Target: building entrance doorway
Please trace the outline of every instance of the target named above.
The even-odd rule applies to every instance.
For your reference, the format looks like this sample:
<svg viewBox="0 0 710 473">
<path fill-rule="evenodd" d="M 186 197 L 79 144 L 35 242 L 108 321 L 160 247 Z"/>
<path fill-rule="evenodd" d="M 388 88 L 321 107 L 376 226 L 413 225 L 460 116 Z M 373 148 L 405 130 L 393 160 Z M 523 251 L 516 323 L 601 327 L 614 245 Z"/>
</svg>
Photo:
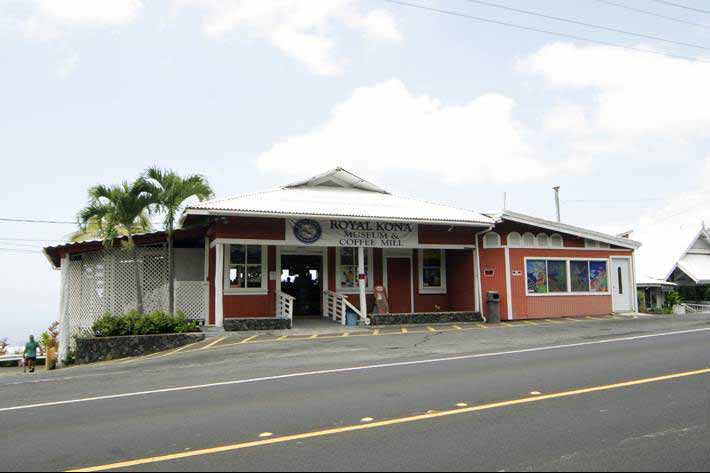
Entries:
<svg viewBox="0 0 710 473">
<path fill-rule="evenodd" d="M 283 254 L 281 258 L 281 291 L 295 298 L 294 307 L 294 317 L 322 317 L 323 311 L 323 255 L 299 255 Z"/>
</svg>

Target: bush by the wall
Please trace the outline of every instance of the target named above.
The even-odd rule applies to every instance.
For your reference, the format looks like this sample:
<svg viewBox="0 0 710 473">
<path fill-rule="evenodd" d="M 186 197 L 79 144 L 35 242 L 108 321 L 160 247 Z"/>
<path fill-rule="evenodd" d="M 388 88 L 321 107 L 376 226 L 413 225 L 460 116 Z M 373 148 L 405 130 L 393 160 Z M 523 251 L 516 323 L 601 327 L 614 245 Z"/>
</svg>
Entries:
<svg viewBox="0 0 710 473">
<path fill-rule="evenodd" d="M 188 320 L 182 312 L 174 316 L 161 312 L 155 312 L 147 314 L 141 314 L 135 310 L 126 314 L 116 316 L 108 313 L 101 318 L 95 321 L 92 327 L 95 337 L 110 337 L 186 333 L 199 332 L 199 328 L 196 322 Z"/>
</svg>

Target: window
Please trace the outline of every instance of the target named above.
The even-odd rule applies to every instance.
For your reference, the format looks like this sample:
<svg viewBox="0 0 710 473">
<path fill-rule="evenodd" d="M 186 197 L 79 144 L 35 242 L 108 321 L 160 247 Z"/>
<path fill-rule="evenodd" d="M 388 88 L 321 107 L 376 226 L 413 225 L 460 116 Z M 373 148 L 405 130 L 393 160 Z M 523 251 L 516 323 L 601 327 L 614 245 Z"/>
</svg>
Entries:
<svg viewBox="0 0 710 473">
<path fill-rule="evenodd" d="M 446 293 L 446 267 L 445 250 L 435 249 L 425 249 L 419 251 L 419 293 Z"/>
<path fill-rule="evenodd" d="M 561 293 L 565 293 L 569 292 L 568 285 L 568 262 L 563 260 L 527 260 L 527 272 L 528 292 L 536 294 Z"/>
<path fill-rule="evenodd" d="M 530 233 L 525 233 L 523 236 L 523 246 L 527 248 L 530 248 L 535 247 L 536 238 L 535 238 L 534 234 Z"/>
<path fill-rule="evenodd" d="M 550 240 L 548 235 L 543 233 L 542 233 L 537 236 L 537 246 L 539 247 L 546 248 L 550 246 Z"/>
<path fill-rule="evenodd" d="M 595 240 L 585 239 L 585 247 L 588 248 L 595 248 L 608 249 L 610 248 L 610 244 L 608 243 L 596 241 Z"/>
<path fill-rule="evenodd" d="M 555 234 L 551 236 L 550 241 L 551 247 L 556 248 L 563 248 L 564 244 L 562 236 L 558 234 Z"/>
<path fill-rule="evenodd" d="M 510 232 L 507 237 L 507 241 L 508 247 L 514 248 L 518 248 L 522 246 L 522 237 L 519 233 L 515 232 Z"/>
<path fill-rule="evenodd" d="M 226 261 L 228 269 L 228 277 L 226 290 L 234 292 L 257 292 L 261 293 L 267 291 L 266 248 L 260 245 L 230 245 Z"/>
<path fill-rule="evenodd" d="M 484 245 L 483 243 L 484 248 L 498 248 L 502 246 L 501 238 L 500 235 L 494 232 L 491 232 L 484 235 Z"/>
<path fill-rule="evenodd" d="M 338 257 L 337 261 L 338 265 L 337 272 L 337 279 L 336 283 L 338 292 L 359 292 L 359 278 L 358 280 L 359 270 L 358 249 L 349 247 L 338 248 Z M 370 264 L 372 260 L 372 250 L 364 249 L 365 259 L 366 288 L 372 289 L 372 275 L 370 269 Z"/>
<path fill-rule="evenodd" d="M 608 262 L 604 260 L 527 259 L 526 263 L 527 275 L 527 294 L 608 294 Z"/>
<path fill-rule="evenodd" d="M 598 293 L 608 293 L 608 269 L 606 261 L 590 261 L 589 265 L 590 279 L 590 291 Z"/>
</svg>

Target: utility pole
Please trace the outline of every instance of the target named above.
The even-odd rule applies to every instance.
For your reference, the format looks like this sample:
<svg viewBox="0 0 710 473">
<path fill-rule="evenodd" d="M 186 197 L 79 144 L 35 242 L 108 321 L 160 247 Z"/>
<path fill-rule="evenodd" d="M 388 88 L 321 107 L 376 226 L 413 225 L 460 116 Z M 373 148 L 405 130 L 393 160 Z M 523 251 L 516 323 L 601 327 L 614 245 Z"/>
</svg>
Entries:
<svg viewBox="0 0 710 473">
<path fill-rule="evenodd" d="M 504 192 L 503 195 L 503 210 L 506 211 L 507 209 L 507 192 Z"/>
<path fill-rule="evenodd" d="M 561 222 L 561 218 L 560 201 L 559 194 L 560 190 L 560 186 L 557 186 L 553 188 L 555 192 L 555 198 L 556 212 L 557 222 L 559 223 Z"/>
</svg>

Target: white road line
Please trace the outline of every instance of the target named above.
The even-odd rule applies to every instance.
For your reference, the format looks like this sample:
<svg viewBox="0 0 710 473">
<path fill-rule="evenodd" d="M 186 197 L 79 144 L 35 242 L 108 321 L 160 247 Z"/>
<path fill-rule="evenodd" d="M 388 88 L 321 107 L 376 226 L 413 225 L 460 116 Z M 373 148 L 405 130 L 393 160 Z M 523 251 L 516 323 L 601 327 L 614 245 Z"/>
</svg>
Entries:
<svg viewBox="0 0 710 473">
<path fill-rule="evenodd" d="M 413 366 L 494 357 L 558 350 L 597 345 L 608 344 L 706 332 L 710 331 L 710 327 L 699 329 L 612 339 L 589 342 L 584 342 L 511 351 L 482 354 L 468 355 L 434 359 L 363 366 L 316 371 L 231 381 L 137 392 L 93 397 L 78 399 L 17 406 L 4 408 L 0 408 L 0 412 L 7 412 L 89 402 L 168 393 L 254 383 L 315 376 L 363 371 L 388 368 Z"/>
</svg>

